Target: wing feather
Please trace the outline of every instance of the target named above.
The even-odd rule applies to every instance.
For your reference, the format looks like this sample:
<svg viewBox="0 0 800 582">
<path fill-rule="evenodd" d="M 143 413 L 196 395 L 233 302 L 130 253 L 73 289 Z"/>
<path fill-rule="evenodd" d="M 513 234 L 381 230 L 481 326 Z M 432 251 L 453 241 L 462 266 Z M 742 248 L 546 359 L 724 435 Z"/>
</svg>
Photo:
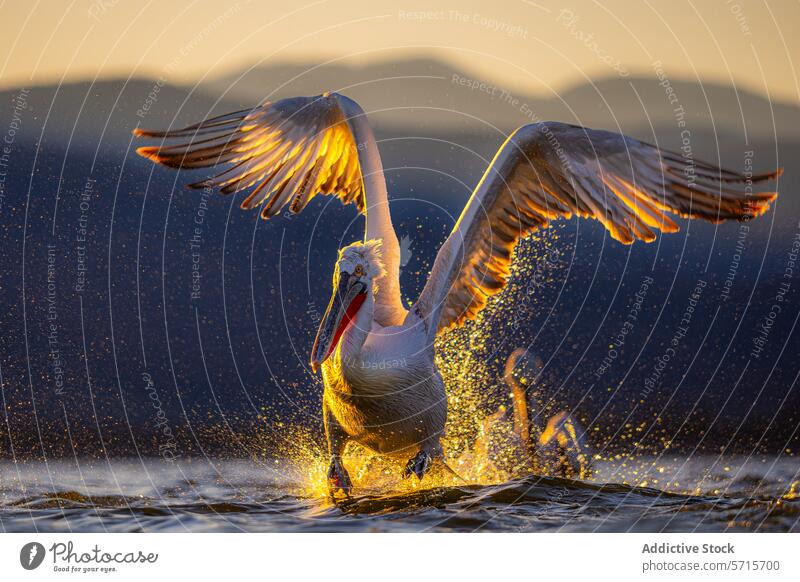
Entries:
<svg viewBox="0 0 800 582">
<path fill-rule="evenodd" d="M 287 205 L 292 213 L 301 212 L 316 194 L 336 195 L 344 203 L 355 203 L 361 213 L 365 209 L 363 181 L 355 142 L 336 93 L 312 97 L 300 97 L 265 103 L 253 109 L 229 113 L 178 129 L 163 131 L 136 129 L 133 135 L 168 140 L 179 138 L 189 140 L 182 143 L 137 148 L 137 153 L 155 162 L 172 168 L 193 169 L 225 166 L 223 170 L 211 177 L 186 185 L 191 189 L 213 188 L 225 195 L 250 190 L 241 205 L 244 210 L 262 206 L 261 217 L 267 219 L 280 213 Z"/>
<path fill-rule="evenodd" d="M 440 250 L 427 283 L 412 312 L 424 321 L 430 337 L 475 317 L 489 298 L 503 288 L 508 277 L 513 249 L 520 238 L 560 218 L 570 218 L 573 214 L 598 220 L 607 228 L 613 238 L 625 244 L 638 240 L 655 241 L 656 231 L 676 232 L 680 229 L 668 214 L 717 222 L 731 219 L 746 220 L 766 212 L 778 193 L 742 191 L 741 184 L 778 178 L 782 170 L 749 176 L 684 156 L 620 134 L 559 123 L 547 122 L 524 126 L 513 133 L 500 149 L 473 193 L 452 232 Z"/>
<path fill-rule="evenodd" d="M 365 217 L 365 238 L 382 240 L 384 275 L 377 283 L 375 294 L 375 320 L 383 326 L 398 325 L 407 317 L 400 296 L 399 273 L 400 250 L 389 212 L 388 196 L 376 139 L 363 109 L 354 101 L 337 92 L 319 96 L 290 98 L 206 120 L 184 128 L 165 131 L 134 129 L 135 136 L 163 139 L 162 145 L 138 148 L 139 154 L 157 163 L 174 168 L 193 169 L 219 167 L 215 175 L 186 185 L 191 189 L 216 189 L 222 194 L 247 193 L 240 205 L 244 209 L 260 208 L 260 216 L 266 220 L 288 208 L 293 213 L 300 213 L 317 194 L 334 195 L 344 204 L 354 204 Z M 171 143 L 178 138 L 182 143 Z M 363 173 L 367 174 L 366 187 Z"/>
</svg>

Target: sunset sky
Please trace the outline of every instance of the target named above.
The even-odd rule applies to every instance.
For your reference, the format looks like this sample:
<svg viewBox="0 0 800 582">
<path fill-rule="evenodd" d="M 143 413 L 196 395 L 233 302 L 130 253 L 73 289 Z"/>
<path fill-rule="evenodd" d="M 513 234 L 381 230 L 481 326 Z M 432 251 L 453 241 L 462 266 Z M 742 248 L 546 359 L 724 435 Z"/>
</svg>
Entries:
<svg viewBox="0 0 800 582">
<path fill-rule="evenodd" d="M 109 77 L 165 77 L 172 83 L 192 83 L 256 64 L 291 61 L 315 64 L 336 58 L 355 63 L 421 56 L 436 57 L 512 89 L 548 94 L 574 84 L 620 74 L 653 75 L 655 61 L 660 61 L 669 77 L 733 84 L 784 101 L 800 101 L 800 83 L 792 62 L 800 56 L 800 40 L 796 30 L 800 17 L 800 2 L 734 0 L 645 2 L 573 0 L 554 2 L 545 0 L 388 2 L 380 1 L 304 0 L 283 3 L 246 0 L 228 3 L 206 0 L 172 2 L 111 0 L 37 1 L 0 3 L 0 88 Z"/>
</svg>

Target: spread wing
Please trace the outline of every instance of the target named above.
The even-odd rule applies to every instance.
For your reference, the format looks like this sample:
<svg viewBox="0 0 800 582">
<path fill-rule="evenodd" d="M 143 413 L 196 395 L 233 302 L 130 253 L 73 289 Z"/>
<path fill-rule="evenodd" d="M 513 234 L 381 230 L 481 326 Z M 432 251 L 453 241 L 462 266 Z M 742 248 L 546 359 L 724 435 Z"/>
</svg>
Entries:
<svg viewBox="0 0 800 582">
<path fill-rule="evenodd" d="M 187 185 L 193 189 L 213 188 L 225 194 L 251 190 L 241 204 L 243 210 L 261 206 L 261 217 L 266 219 L 279 214 L 287 204 L 292 212 L 299 213 L 317 193 L 334 194 L 344 203 L 355 203 L 362 214 L 366 206 L 357 148 L 344 111 L 336 93 L 319 96 L 290 98 L 217 117 L 180 129 L 161 131 L 135 129 L 134 136 L 184 140 L 179 144 L 141 147 L 136 152 L 157 163 L 174 168 L 194 169 L 225 165 L 225 169 L 212 177 Z"/>
<path fill-rule="evenodd" d="M 366 238 L 377 238 L 383 241 L 383 258 L 386 275 L 377 283 L 375 317 L 383 326 L 401 323 L 407 314 L 401 303 L 399 279 L 400 248 L 390 218 L 387 192 L 376 141 L 365 113 L 355 101 L 334 92 L 319 96 L 290 98 L 217 117 L 180 129 L 165 131 L 134 129 L 135 136 L 162 138 L 162 145 L 138 148 L 137 153 L 157 163 L 174 168 L 193 169 L 220 166 L 224 169 L 212 177 L 187 185 L 194 189 L 216 189 L 223 194 L 249 191 L 241 204 L 242 209 L 261 207 L 260 217 L 266 219 L 279 214 L 286 206 L 293 213 L 300 213 L 316 194 L 335 195 L 345 204 L 354 203 L 362 214 L 366 215 Z M 183 142 L 171 145 L 164 142 L 178 138 Z"/>
<path fill-rule="evenodd" d="M 616 240 L 628 245 L 636 239 L 650 242 L 656 239 L 655 231 L 676 232 L 679 228 L 669 214 L 718 222 L 729 219 L 746 220 L 765 212 L 778 193 L 742 191 L 742 184 L 776 178 L 782 171 L 748 176 L 685 157 L 620 134 L 559 123 L 547 122 L 524 126 L 514 132 L 499 150 L 468 202 L 453 230 L 438 254 L 429 279 L 413 311 L 425 321 L 429 337 L 474 318 L 491 296 L 503 289 L 508 276 L 512 252 L 518 239 L 559 218 L 590 217 L 601 222 Z"/>
</svg>

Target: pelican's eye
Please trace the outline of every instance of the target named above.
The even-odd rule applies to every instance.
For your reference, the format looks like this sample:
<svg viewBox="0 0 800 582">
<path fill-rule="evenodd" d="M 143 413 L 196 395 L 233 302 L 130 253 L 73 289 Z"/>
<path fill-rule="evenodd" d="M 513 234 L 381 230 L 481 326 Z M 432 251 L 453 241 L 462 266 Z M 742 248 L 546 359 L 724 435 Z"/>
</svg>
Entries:
<svg viewBox="0 0 800 582">
<path fill-rule="evenodd" d="M 354 275 L 360 277 L 364 275 L 364 269 L 362 265 L 361 264 L 357 264 L 354 269 L 353 274 Z"/>
</svg>

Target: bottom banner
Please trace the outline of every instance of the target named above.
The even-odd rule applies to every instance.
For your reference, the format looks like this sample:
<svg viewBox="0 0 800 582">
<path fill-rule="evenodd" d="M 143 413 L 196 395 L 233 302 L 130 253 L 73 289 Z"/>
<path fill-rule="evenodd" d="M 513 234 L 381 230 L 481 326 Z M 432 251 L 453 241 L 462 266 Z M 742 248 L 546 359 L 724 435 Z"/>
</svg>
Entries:
<svg viewBox="0 0 800 582">
<path fill-rule="evenodd" d="M 567 576 L 569 581 L 584 577 L 621 580 L 658 579 L 668 577 L 681 580 L 799 580 L 798 564 L 798 537 L 793 534 L 363 534 L 106 534 L 0 534 L 0 571 L 7 580 L 89 579 L 140 580 L 144 578 L 195 575 L 207 581 L 213 577 L 248 576 L 261 580 L 340 579 L 349 582 L 384 580 L 427 580 L 436 575 L 448 580 L 496 580 L 522 577 Z"/>
</svg>

